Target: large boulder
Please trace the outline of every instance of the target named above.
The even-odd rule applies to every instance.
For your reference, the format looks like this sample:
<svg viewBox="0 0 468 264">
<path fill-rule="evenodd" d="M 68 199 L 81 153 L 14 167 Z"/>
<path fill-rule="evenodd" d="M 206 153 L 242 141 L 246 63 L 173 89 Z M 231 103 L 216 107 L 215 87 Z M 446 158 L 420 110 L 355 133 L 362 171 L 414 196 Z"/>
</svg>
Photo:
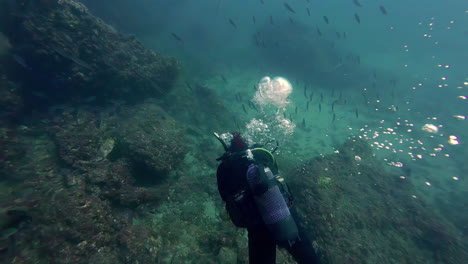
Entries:
<svg viewBox="0 0 468 264">
<path fill-rule="evenodd" d="M 309 160 L 290 173 L 287 177 L 296 199 L 296 205 L 305 227 L 314 238 L 314 243 L 323 258 L 324 263 L 461 263 L 468 258 L 468 254 L 465 250 L 460 235 L 451 223 L 437 213 L 417 196 L 417 192 L 408 179 L 387 172 L 381 163 L 375 158 L 369 145 L 361 140 L 351 139 L 340 148 L 340 152 Z"/>
<path fill-rule="evenodd" d="M 35 102 L 43 100 L 49 101 L 87 101 L 91 100 L 102 101 L 121 99 L 134 102 L 144 98 L 161 96 L 169 91 L 178 71 L 178 64 L 175 59 L 164 57 L 144 47 L 136 38 L 124 36 L 89 13 L 85 6 L 74 0 L 60 0 L 38 1 L 33 0 L 13 1 L 1 0 L 0 5 L 0 29 L 8 38 L 11 45 L 11 55 L 7 60 L 11 66 L 11 75 L 16 75 L 18 80 L 25 84 L 24 97 Z"/>
<path fill-rule="evenodd" d="M 182 126 L 157 105 L 153 104 L 143 104 L 136 107 L 126 109 L 117 130 L 118 140 L 118 155 L 124 156 L 132 162 L 133 174 L 138 184 L 143 186 L 157 184 L 162 182 L 168 177 L 169 173 L 181 164 L 186 152 L 186 144 L 187 144 Z"/>
</svg>

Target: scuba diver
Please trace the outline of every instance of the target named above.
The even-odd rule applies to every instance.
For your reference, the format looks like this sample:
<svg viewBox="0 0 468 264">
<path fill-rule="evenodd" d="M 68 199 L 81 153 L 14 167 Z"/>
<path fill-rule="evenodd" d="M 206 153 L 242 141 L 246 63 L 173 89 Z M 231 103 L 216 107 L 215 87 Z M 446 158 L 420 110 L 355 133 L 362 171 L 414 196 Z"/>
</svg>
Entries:
<svg viewBox="0 0 468 264">
<path fill-rule="evenodd" d="M 273 154 L 278 146 L 271 152 L 259 145 L 249 146 L 239 132 L 220 135 L 213 133 L 224 147 L 225 153 L 217 160 L 221 162 L 217 170 L 217 180 L 218 188 L 221 198 L 226 204 L 226 209 L 232 222 L 236 227 L 247 228 L 248 232 L 249 264 L 276 264 L 276 246 L 286 249 L 299 264 L 314 264 L 319 263 L 319 259 L 311 243 L 298 223 L 298 218 L 293 207 L 293 198 L 284 180 L 278 173 L 278 167 Z"/>
</svg>

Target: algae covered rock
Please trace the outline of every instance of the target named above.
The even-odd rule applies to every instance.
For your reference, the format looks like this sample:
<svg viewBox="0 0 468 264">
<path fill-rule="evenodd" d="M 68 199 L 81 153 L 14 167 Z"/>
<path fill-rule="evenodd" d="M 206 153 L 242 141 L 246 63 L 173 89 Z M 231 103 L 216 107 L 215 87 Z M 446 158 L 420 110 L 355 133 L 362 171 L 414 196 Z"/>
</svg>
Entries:
<svg viewBox="0 0 468 264">
<path fill-rule="evenodd" d="M 120 142 L 119 151 L 120 155 L 124 156 L 132 162 L 135 176 L 139 184 L 155 184 L 164 180 L 170 171 L 176 168 L 183 160 L 186 150 L 186 140 L 182 128 L 179 123 L 166 114 L 161 108 L 153 104 L 143 104 L 137 107 L 129 109 L 124 115 L 123 120 L 119 125 L 117 134 Z"/>
<path fill-rule="evenodd" d="M 408 180 L 387 172 L 381 163 L 375 158 L 369 145 L 360 139 L 350 139 L 342 145 L 337 153 L 309 160 L 291 172 L 286 178 L 296 199 L 295 204 L 306 230 L 313 236 L 314 244 L 323 259 L 322 263 L 451 263 L 462 263 L 468 256 L 460 236 L 453 225 L 427 205 L 416 196 L 412 196 L 416 191 Z"/>
<path fill-rule="evenodd" d="M 30 89 L 24 93 L 25 99 L 44 99 L 48 101 L 87 100 L 93 95 L 97 101 L 106 101 L 114 99 L 122 99 L 133 102 L 139 101 L 144 98 L 161 96 L 168 92 L 177 74 L 179 66 L 175 59 L 164 57 L 146 48 L 134 37 L 125 37 L 89 13 L 86 7 L 77 1 L 73 0 L 55 0 L 47 1 L 25 0 L 20 2 L 1 0 L 0 5 L 0 31 L 5 34 L 11 44 L 11 55 L 8 59 L 15 76 Z"/>
</svg>

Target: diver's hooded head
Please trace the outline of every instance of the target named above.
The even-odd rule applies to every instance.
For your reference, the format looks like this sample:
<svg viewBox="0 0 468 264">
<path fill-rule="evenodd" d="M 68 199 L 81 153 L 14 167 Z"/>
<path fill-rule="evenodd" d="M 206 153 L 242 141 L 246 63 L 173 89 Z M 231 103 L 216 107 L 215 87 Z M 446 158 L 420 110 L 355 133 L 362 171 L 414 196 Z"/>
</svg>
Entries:
<svg viewBox="0 0 468 264">
<path fill-rule="evenodd" d="M 248 149 L 248 144 L 247 144 L 245 139 L 242 137 L 240 132 L 233 132 L 232 134 L 232 138 L 229 147 L 229 151 L 234 152 L 238 152 L 243 151 Z"/>
</svg>

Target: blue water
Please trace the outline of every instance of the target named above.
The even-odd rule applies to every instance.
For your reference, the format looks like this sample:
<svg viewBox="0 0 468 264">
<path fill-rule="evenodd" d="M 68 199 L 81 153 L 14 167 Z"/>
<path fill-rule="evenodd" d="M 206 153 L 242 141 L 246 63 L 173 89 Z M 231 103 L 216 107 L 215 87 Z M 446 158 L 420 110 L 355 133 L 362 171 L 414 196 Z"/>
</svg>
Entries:
<svg viewBox="0 0 468 264">
<path fill-rule="evenodd" d="M 342 125 L 358 129 L 367 124 L 373 130 L 382 130 L 392 126 L 400 120 L 413 125 L 413 134 L 402 130 L 400 135 L 412 142 L 419 140 L 426 144 L 444 144 L 443 150 L 434 158 L 430 158 L 431 150 L 427 146 L 423 159 L 450 165 L 461 181 L 463 177 L 461 162 L 466 154 L 462 145 L 448 145 L 447 137 L 454 134 L 463 143 L 467 128 L 466 121 L 453 117 L 467 115 L 466 101 L 459 96 L 466 96 L 467 78 L 466 72 L 468 35 L 468 8 L 465 1 L 427 1 L 423 3 L 402 1 L 359 1 L 363 7 L 358 7 L 351 1 L 286 1 L 297 13 L 292 13 L 285 9 L 283 1 L 251 1 L 203 0 L 199 1 L 146 1 L 139 3 L 129 3 L 125 1 L 114 1 L 112 5 L 90 1 L 84 1 L 90 9 L 116 28 L 128 34 L 134 34 L 149 47 L 166 55 L 172 55 L 182 62 L 183 70 L 191 79 L 209 84 L 227 101 L 231 100 L 236 92 L 241 92 L 250 97 L 255 92 L 250 88 L 265 75 L 280 75 L 289 78 L 295 89 L 292 99 L 293 104 L 304 104 L 303 83 L 317 96 L 321 92 L 328 96 L 332 91 L 346 93 L 349 103 L 360 108 L 363 104 L 362 92 L 366 94 L 372 106 L 360 111 L 359 124 L 353 124 L 354 107 L 350 107 L 351 116 L 343 115 Z M 430 137 L 420 129 L 425 123 L 433 123 L 441 127 L 439 133 Z M 257 47 L 254 34 L 260 34 L 267 47 Z M 346 33 L 346 39 L 336 37 L 336 32 Z M 379 9 L 381 4 L 389 14 L 383 15 Z M 241 114 L 242 108 L 227 103 Z M 387 111 L 393 105 L 398 108 L 398 112 Z M 357 23 L 354 18 L 355 13 L 359 15 L 361 23 Z M 356 56 L 360 57 L 360 65 L 352 61 Z M 228 84 L 223 83 L 220 74 L 229 80 Z M 329 24 L 324 23 L 323 16 L 328 16 Z M 176 39 L 170 34 L 176 34 L 182 41 Z M 237 29 L 229 23 L 230 18 L 235 24 Z M 321 38 L 317 33 L 317 27 L 322 33 Z M 451 156 L 444 159 L 444 153 Z M 306 7 L 312 15 L 307 15 Z M 270 15 L 274 22 L 270 25 Z"/>
</svg>

